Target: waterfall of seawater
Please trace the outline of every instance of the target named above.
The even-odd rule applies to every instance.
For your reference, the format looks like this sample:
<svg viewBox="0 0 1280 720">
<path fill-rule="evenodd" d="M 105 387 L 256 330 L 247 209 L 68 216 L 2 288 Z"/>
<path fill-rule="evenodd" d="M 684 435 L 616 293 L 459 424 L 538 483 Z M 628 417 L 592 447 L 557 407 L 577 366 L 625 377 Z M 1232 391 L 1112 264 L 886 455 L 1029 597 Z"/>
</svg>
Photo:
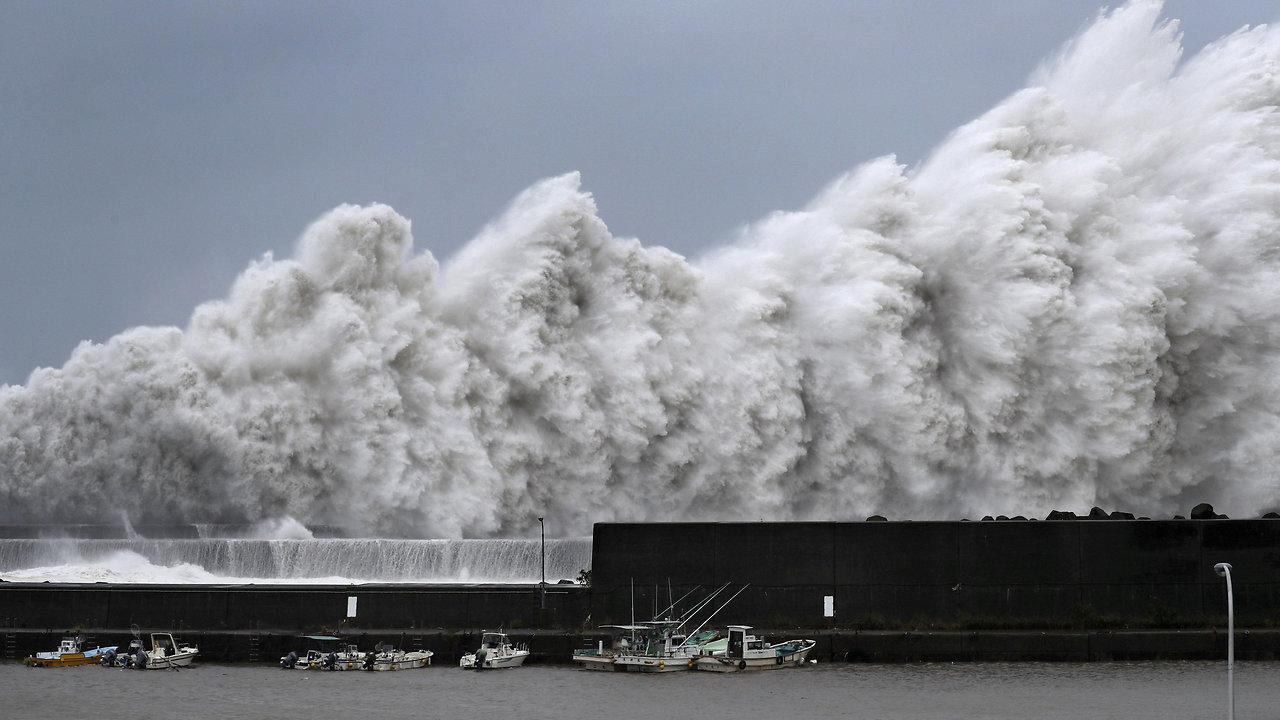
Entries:
<svg viewBox="0 0 1280 720">
<path fill-rule="evenodd" d="M 542 575 L 542 546 L 538 539 L 416 540 L 396 539 L 24 539 L 0 539 L 0 579 L 12 582 L 110 582 L 133 583 L 247 582 L 262 583 L 523 583 L 538 582 Z M 546 544 L 546 577 L 549 583 L 574 579 L 591 564 L 591 538 L 547 539 Z"/>
</svg>

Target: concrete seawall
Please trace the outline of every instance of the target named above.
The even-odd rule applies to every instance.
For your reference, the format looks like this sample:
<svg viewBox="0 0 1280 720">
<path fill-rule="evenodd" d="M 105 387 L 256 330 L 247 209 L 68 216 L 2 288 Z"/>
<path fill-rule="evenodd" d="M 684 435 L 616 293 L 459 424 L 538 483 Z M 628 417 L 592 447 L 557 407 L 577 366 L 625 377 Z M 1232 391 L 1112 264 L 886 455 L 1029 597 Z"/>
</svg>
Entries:
<svg viewBox="0 0 1280 720">
<path fill-rule="evenodd" d="M 897 627 L 948 629 L 975 627 L 1029 628 L 1206 627 L 1226 620 L 1225 586 L 1212 567 L 1219 561 L 1234 565 L 1235 612 L 1242 625 L 1270 626 L 1280 620 L 1280 520 L 1075 520 L 1063 521 L 946 522 L 597 524 L 593 542 L 592 611 L 597 623 L 626 621 L 634 605 L 638 617 L 697 587 L 748 586 L 732 605 L 734 620 L 762 627 L 825 627 L 878 629 Z M 824 614 L 829 597 L 834 616 Z"/>
<path fill-rule="evenodd" d="M 530 645 L 538 662 L 565 662 L 575 647 L 593 646 L 606 636 L 593 628 L 647 618 L 688 593 L 683 609 L 726 583 L 729 588 L 711 607 L 742 591 L 707 627 L 742 622 L 779 637 L 812 637 L 821 641 L 815 657 L 825 660 L 887 662 L 989 660 L 1209 659 L 1225 657 L 1225 583 L 1212 571 L 1215 562 L 1233 563 L 1238 658 L 1272 660 L 1280 650 L 1280 577 L 1280 520 L 1075 521 L 948 522 L 598 524 L 593 535 L 591 585 L 550 584 L 544 597 L 538 585 L 144 585 L 0 583 L 0 655 L 11 658 L 54 647 L 63 631 L 91 633 L 99 644 L 128 644 L 128 627 L 170 631 L 202 646 L 209 660 L 274 662 L 302 634 L 328 630 L 366 641 L 430 649 L 450 663 L 485 628 L 504 628 Z"/>
<path fill-rule="evenodd" d="M 169 630 L 236 630 L 304 633 L 324 628 L 341 628 L 352 631 L 374 628 L 405 630 L 477 627 L 540 628 L 580 626 L 589 615 L 589 588 L 577 585 L 547 585 L 545 607 L 538 585 L 413 585 L 407 584 L 340 586 L 283 585 L 263 586 L 56 584 L 2 583 L 0 587 L 0 620 L 4 627 L 17 629 L 74 627 L 127 629 L 132 625 Z M 348 616 L 354 598 L 355 615 Z"/>
</svg>

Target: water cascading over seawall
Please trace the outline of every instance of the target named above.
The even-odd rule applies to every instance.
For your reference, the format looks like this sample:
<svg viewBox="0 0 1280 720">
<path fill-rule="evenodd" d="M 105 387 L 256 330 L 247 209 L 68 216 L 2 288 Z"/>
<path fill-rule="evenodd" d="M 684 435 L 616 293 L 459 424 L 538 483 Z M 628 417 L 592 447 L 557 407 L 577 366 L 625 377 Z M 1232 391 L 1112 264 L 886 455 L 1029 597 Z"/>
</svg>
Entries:
<svg viewBox="0 0 1280 720">
<path fill-rule="evenodd" d="M 537 540 L 272 539 L 43 539 L 0 539 L 0 578 L 10 582 L 225 583 L 313 583 L 336 584 L 367 583 L 538 583 L 542 576 L 542 544 Z M 591 538 L 549 539 L 545 547 L 547 581 L 576 580 L 591 564 Z"/>
<path fill-rule="evenodd" d="M 837 178 L 804 209 L 774 214 L 746 227 L 736 243 L 691 262 L 660 247 L 663 238 L 614 238 L 576 173 L 538 182 L 443 267 L 429 252 L 415 252 L 409 221 L 382 205 L 338 207 L 306 230 L 293 257 L 253 261 L 225 298 L 196 307 L 186 328 L 143 327 L 76 348 L 62 368 L 36 370 L 24 386 L 0 386 L 0 522 L 91 522 L 125 511 L 135 522 L 247 523 L 288 516 L 307 524 L 339 525 L 360 536 L 531 537 L 543 516 L 553 537 L 586 535 L 593 522 L 700 520 L 954 519 L 1112 506 L 1157 518 L 1206 501 L 1233 517 L 1256 517 L 1280 501 L 1280 187 L 1280 31 L 1264 27 L 1242 30 L 1184 59 L 1176 23 L 1163 21 L 1159 2 L 1140 0 L 1103 14 L 1016 93 L 942 142 L 928 161 L 909 169 L 890 156 L 868 162 Z M 856 130 L 857 118 L 814 118 Z"/>
</svg>

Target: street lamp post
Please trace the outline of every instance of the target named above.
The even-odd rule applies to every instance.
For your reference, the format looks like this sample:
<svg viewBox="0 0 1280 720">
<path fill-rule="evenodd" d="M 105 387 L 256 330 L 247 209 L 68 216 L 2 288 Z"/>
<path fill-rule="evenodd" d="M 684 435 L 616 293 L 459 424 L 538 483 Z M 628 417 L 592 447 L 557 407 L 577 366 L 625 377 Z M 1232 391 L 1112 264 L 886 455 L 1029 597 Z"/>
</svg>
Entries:
<svg viewBox="0 0 1280 720">
<path fill-rule="evenodd" d="M 1232 566 L 1228 563 L 1217 563 L 1214 567 L 1215 572 L 1226 580 L 1228 620 L 1228 720 L 1234 720 L 1234 692 L 1233 675 L 1234 653 L 1234 626 L 1233 593 L 1231 573 Z"/>
<path fill-rule="evenodd" d="M 541 531 L 541 570 L 540 593 L 541 600 L 540 609 L 545 610 L 546 583 L 545 568 L 545 525 L 543 517 L 538 517 Z"/>
</svg>

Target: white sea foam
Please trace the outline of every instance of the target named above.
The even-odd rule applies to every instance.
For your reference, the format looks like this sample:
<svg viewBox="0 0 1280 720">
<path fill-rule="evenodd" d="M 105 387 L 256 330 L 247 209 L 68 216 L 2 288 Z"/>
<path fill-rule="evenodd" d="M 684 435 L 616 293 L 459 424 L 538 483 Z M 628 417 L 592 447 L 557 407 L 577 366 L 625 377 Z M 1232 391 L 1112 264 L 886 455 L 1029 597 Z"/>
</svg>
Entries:
<svg viewBox="0 0 1280 720">
<path fill-rule="evenodd" d="M 7 582 L 116 583 L 209 583 L 226 584 L 263 583 L 322 584 L 408 583 L 536 583 L 545 575 L 549 582 L 572 581 L 591 566 L 591 537 L 551 539 L 544 544 L 536 539 L 446 540 L 336 539 L 96 539 L 0 539 L 0 579 Z"/>
<path fill-rule="evenodd" d="M 452 537 L 529 536 L 544 515 L 553 534 L 587 534 L 593 521 L 632 520 L 939 518 L 1109 507 L 1169 515 L 1206 500 L 1229 514 L 1250 516 L 1276 506 L 1280 394 L 1280 36 L 1271 28 L 1243 29 L 1182 62 L 1177 24 L 1160 20 L 1160 3 L 1138 0 L 1101 16 L 1014 95 L 945 140 L 925 164 L 910 171 L 890 157 L 868 162 L 835 181 L 804 210 L 777 213 L 747 227 L 739 242 L 694 262 L 610 233 L 575 173 L 538 182 L 442 269 L 429 253 L 413 253 L 409 222 L 384 205 L 338 207 L 306 230 L 292 259 L 259 258 L 242 274 L 226 299 L 199 306 L 185 329 L 142 327 L 76 349 L 63 368 L 36 370 L 25 386 L 0 387 L 0 496 L 11 518 L 57 522 L 126 514 L 135 522 L 255 522 L 284 516 L 366 532 Z"/>
</svg>

